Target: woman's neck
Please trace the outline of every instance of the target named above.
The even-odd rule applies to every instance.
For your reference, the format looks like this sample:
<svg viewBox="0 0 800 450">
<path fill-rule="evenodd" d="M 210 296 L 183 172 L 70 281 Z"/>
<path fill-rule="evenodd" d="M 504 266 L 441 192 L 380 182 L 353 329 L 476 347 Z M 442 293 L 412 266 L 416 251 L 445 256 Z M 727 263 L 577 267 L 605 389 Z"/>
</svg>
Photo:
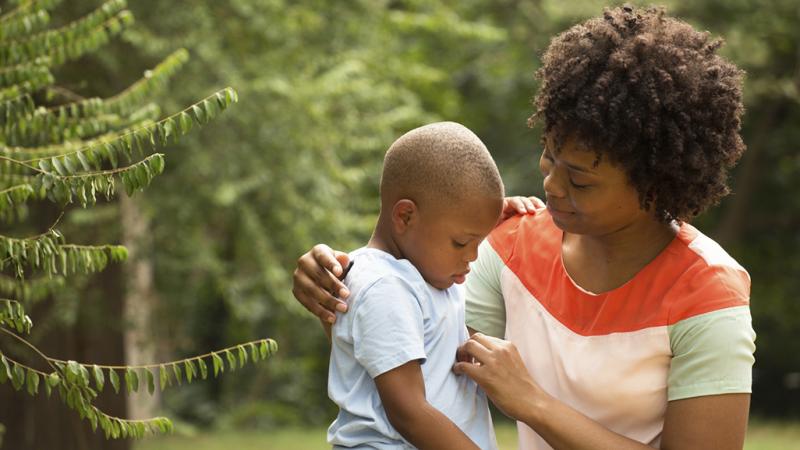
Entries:
<svg viewBox="0 0 800 450">
<path fill-rule="evenodd" d="M 679 227 L 676 223 L 666 224 L 654 220 L 635 222 L 626 227 L 609 234 L 596 236 L 565 233 L 562 245 L 562 256 L 565 268 L 571 277 L 579 286 L 588 291 L 598 293 L 609 291 L 623 285 L 653 260 L 667 247 L 677 234 Z"/>
</svg>

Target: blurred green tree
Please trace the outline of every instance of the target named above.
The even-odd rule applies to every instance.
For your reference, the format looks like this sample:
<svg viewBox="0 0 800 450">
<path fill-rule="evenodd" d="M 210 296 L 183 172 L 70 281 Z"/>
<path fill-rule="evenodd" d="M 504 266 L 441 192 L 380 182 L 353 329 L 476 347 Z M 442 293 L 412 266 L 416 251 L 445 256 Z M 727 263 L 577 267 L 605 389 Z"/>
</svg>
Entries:
<svg viewBox="0 0 800 450">
<path fill-rule="evenodd" d="M 601 13 L 603 5 L 595 1 L 372 1 L 347 2 L 238 0 L 230 2 L 197 1 L 190 10 L 143 0 L 137 13 L 144 25 L 125 33 L 137 57 L 146 60 L 175 44 L 187 47 L 200 62 L 173 95 L 176 102 L 220 79 L 229 79 L 242 88 L 246 113 L 225 120 L 222 131 L 196 136 L 211 146 L 185 141 L 186 150 L 176 152 L 176 174 L 157 186 L 158 198 L 146 206 L 154 218 L 152 240 L 163 251 L 154 263 L 156 291 L 173 299 L 163 317 L 177 317 L 175 310 L 193 311 L 178 322 L 165 321 L 161 339 L 181 354 L 202 343 L 247 339 L 261 329 L 277 330 L 287 352 L 269 372 L 253 372 L 248 379 L 207 386 L 207 408 L 189 407 L 185 398 L 166 399 L 188 418 L 210 422 L 224 416 L 216 406 L 232 412 L 228 418 L 237 423 L 327 422 L 331 412 L 325 393 L 327 345 L 312 319 L 297 312 L 288 286 L 296 257 L 316 241 L 351 249 L 364 243 L 377 211 L 377 185 L 381 155 L 398 133 L 431 120 L 456 120 L 469 126 L 487 143 L 500 166 L 509 193 L 542 195 L 536 162 L 540 130 L 526 128 L 538 59 L 553 35 L 586 18 Z M 670 12 L 727 38 L 726 55 L 750 72 L 745 86 L 747 111 L 743 135 L 750 148 L 741 166 L 733 173 L 735 194 L 697 221 L 701 228 L 721 241 L 753 274 L 753 314 L 760 341 L 757 368 L 755 406 L 770 385 L 783 386 L 786 374 L 800 371 L 798 359 L 775 342 L 789 342 L 798 329 L 796 302 L 790 302 L 798 261 L 785 252 L 787 238 L 798 245 L 793 228 L 797 166 L 795 158 L 797 34 L 789 24 L 796 16 L 788 0 L 768 9 L 755 0 L 730 3 L 706 0 L 690 8 L 673 1 Z M 764 150 L 773 152 L 780 175 L 749 168 Z M 776 411 L 780 396 L 797 395 L 778 388 L 762 409 Z M 781 214 L 750 215 L 742 206 L 752 202 Z M 752 217 L 769 218 L 773 233 L 752 223 Z M 223 154 L 210 150 L 229 142 L 238 143 Z M 776 203 L 755 201 L 766 195 Z M 283 388 L 264 392 L 266 384 Z M 196 261 L 190 268 L 180 261 Z M 252 407 L 240 406 L 252 398 Z"/>
</svg>

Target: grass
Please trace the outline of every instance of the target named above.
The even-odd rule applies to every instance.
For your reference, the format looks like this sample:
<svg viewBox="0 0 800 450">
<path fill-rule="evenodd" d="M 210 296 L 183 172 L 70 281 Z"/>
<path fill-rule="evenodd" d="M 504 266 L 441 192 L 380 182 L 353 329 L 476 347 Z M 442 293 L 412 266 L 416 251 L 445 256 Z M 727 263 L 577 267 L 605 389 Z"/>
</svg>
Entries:
<svg viewBox="0 0 800 450">
<path fill-rule="evenodd" d="M 330 448 L 326 443 L 325 428 L 287 428 L 273 431 L 236 431 L 200 432 L 192 436 L 171 436 L 146 439 L 136 444 L 133 450 L 312 450 Z M 788 450 L 800 448 L 800 422 L 769 422 L 754 420 L 750 423 L 745 450 Z M 517 448 L 516 428 L 510 424 L 498 424 L 496 428 L 500 450 L 512 450 Z"/>
</svg>

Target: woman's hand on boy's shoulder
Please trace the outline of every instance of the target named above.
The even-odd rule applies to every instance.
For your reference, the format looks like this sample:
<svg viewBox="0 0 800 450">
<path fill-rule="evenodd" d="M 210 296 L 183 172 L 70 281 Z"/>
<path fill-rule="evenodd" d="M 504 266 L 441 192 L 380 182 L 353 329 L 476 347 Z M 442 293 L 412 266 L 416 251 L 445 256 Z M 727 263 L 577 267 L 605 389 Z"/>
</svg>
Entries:
<svg viewBox="0 0 800 450">
<path fill-rule="evenodd" d="M 324 244 L 317 244 L 311 250 L 297 259 L 297 267 L 293 274 L 293 295 L 304 307 L 323 321 L 331 324 L 335 322 L 335 311 L 343 312 L 347 310 L 347 305 L 344 300 L 349 295 L 349 291 L 339 278 L 344 272 L 344 268 L 348 266 L 350 261 L 347 253 L 334 250 Z"/>
<path fill-rule="evenodd" d="M 534 196 L 525 197 L 523 196 L 513 196 L 504 198 L 503 209 L 498 223 L 502 222 L 516 215 L 533 214 L 537 209 L 545 208 L 545 203 L 540 199 Z"/>
</svg>

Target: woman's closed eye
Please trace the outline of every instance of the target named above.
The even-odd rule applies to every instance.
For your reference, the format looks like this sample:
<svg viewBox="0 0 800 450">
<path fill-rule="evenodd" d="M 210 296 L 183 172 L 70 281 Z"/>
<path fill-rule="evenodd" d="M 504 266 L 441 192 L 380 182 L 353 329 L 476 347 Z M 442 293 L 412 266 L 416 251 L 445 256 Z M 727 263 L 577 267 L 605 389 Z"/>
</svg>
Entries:
<svg viewBox="0 0 800 450">
<path fill-rule="evenodd" d="M 569 181 L 571 186 L 577 189 L 585 189 L 589 187 L 591 186 L 587 184 L 581 184 L 574 182 L 571 178 Z"/>
</svg>

